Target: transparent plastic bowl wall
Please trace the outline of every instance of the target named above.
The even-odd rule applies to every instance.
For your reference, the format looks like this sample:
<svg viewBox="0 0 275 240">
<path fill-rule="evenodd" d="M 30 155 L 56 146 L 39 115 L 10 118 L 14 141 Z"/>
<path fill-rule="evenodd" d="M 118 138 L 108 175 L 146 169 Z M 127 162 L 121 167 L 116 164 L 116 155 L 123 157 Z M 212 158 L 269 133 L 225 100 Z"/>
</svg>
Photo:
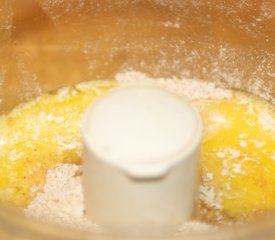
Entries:
<svg viewBox="0 0 275 240">
<path fill-rule="evenodd" d="M 66 0 L 62 1 L 40 0 L 28 0 L 12 1 L 0 0 L 0 77 L 1 111 L 6 112 L 19 103 L 35 98 L 44 92 L 50 91 L 62 86 L 93 79 L 113 79 L 116 73 L 130 69 L 143 72 L 154 77 L 165 77 L 178 76 L 212 81 L 223 87 L 241 89 L 256 94 L 275 104 L 275 5 L 273 0 L 246 0 L 242 1 L 166 0 L 131 1 L 93 0 Z M 90 235 L 84 232 L 65 229 L 28 220 L 15 210 L 2 207 L 0 214 L 0 239 L 20 239 L 24 240 L 37 239 L 114 239 L 113 236 Z M 270 218 L 238 227 L 229 227 L 214 232 L 184 236 L 179 239 L 275 239 L 275 216 Z"/>
</svg>

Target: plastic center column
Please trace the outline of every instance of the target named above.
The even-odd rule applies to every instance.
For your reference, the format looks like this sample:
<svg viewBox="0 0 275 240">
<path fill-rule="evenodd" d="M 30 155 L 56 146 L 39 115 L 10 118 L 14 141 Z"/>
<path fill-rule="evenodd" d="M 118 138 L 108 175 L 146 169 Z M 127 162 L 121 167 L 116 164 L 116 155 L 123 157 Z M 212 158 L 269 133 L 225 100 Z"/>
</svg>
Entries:
<svg viewBox="0 0 275 240">
<path fill-rule="evenodd" d="M 103 233 L 122 236 L 152 236 L 161 237 L 173 235 L 185 220 L 190 219 L 193 213 L 197 190 L 197 169 L 200 143 L 202 135 L 202 123 L 199 115 L 186 100 L 160 88 L 144 85 L 137 85 L 118 88 L 97 99 L 86 113 L 82 129 L 84 148 L 84 193 L 87 216 L 97 225 Z"/>
</svg>

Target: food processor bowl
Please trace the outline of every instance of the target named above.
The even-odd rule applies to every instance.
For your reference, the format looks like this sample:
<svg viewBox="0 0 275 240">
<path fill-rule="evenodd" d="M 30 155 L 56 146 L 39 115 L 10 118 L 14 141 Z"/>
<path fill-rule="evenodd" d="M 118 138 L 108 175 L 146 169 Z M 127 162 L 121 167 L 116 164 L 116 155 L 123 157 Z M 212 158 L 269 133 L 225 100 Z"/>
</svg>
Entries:
<svg viewBox="0 0 275 240">
<path fill-rule="evenodd" d="M 1 112 L 5 113 L 20 103 L 28 101 L 46 92 L 53 91 L 60 87 L 90 80 L 113 79 L 118 72 L 135 71 L 142 72 L 152 77 L 174 77 L 212 81 L 220 87 L 243 90 L 259 96 L 275 104 L 275 5 L 273 0 L 232 0 L 228 1 L 214 0 L 210 1 L 200 0 L 150 0 L 146 1 L 78 0 L 28 0 L 12 1 L 0 0 L 0 76 Z M 115 239 L 116 237 L 63 228 L 25 218 L 19 211 L 2 206 L 0 213 L 0 239 L 8 240 L 12 239 L 29 240 L 33 239 L 50 240 Z M 269 216 L 263 219 L 242 225 L 224 227 L 218 230 L 175 236 L 174 239 L 222 239 L 275 239 L 275 216 Z"/>
</svg>

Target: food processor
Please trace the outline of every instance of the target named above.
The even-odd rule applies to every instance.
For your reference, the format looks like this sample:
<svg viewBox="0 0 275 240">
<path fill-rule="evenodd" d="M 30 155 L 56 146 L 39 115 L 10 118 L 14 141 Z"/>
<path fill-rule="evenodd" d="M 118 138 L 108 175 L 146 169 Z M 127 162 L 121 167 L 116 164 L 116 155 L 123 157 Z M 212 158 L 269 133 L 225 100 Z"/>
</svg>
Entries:
<svg viewBox="0 0 275 240">
<path fill-rule="evenodd" d="M 258 1 L 246 0 L 241 1 L 167 0 L 132 1 L 128 0 L 117 1 L 105 0 L 30 0 L 12 1 L 0 0 L 0 74 L 1 112 L 6 113 L 20 103 L 29 101 L 47 92 L 84 81 L 113 79 L 117 73 L 130 70 L 143 72 L 152 77 L 180 77 L 210 81 L 224 88 L 242 90 L 257 95 L 274 104 L 275 98 L 275 2 L 271 0 Z M 0 213 L 0 239 L 17 239 L 24 240 L 39 239 L 43 240 L 92 239 L 114 239 L 119 237 L 108 234 L 91 233 L 43 223 L 26 218 L 17 210 L 2 205 Z M 179 239 L 275 239 L 274 217 L 271 212 L 270 216 L 245 224 L 228 226 L 206 232 L 182 234 L 172 238 Z M 168 238 L 160 236 L 156 239 Z"/>
</svg>

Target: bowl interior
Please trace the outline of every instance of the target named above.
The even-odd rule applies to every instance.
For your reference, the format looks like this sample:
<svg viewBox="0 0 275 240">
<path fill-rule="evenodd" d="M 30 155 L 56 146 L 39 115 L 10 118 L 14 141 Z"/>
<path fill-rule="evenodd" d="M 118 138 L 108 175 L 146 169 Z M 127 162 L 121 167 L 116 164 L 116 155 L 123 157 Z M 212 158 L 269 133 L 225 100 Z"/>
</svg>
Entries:
<svg viewBox="0 0 275 240">
<path fill-rule="evenodd" d="M 273 0 L 255 1 L 220 1 L 188 0 L 184 1 L 170 0 L 131 1 L 91 0 L 87 1 L 77 0 L 60 1 L 38 0 L 4 1 L 0 0 L 0 77 L 1 111 L 5 112 L 21 102 L 28 101 L 44 92 L 48 92 L 60 87 L 87 80 L 102 79 L 113 79 L 117 73 L 130 70 L 143 72 L 153 77 L 163 77 L 192 78 L 216 82 L 221 87 L 241 89 L 258 95 L 275 104 L 275 5 Z M 4 240 L 15 234 L 23 239 L 38 239 L 70 239 L 89 239 L 85 233 L 58 229 L 25 220 L 16 213 L 3 208 L 0 215 L 1 229 Z M 233 231 L 229 230 L 211 235 L 211 239 L 232 239 L 238 236 L 258 236 L 253 231 L 269 233 L 273 221 L 267 221 L 246 229 Z M 205 239 L 205 236 L 193 236 L 193 239 Z"/>
</svg>

